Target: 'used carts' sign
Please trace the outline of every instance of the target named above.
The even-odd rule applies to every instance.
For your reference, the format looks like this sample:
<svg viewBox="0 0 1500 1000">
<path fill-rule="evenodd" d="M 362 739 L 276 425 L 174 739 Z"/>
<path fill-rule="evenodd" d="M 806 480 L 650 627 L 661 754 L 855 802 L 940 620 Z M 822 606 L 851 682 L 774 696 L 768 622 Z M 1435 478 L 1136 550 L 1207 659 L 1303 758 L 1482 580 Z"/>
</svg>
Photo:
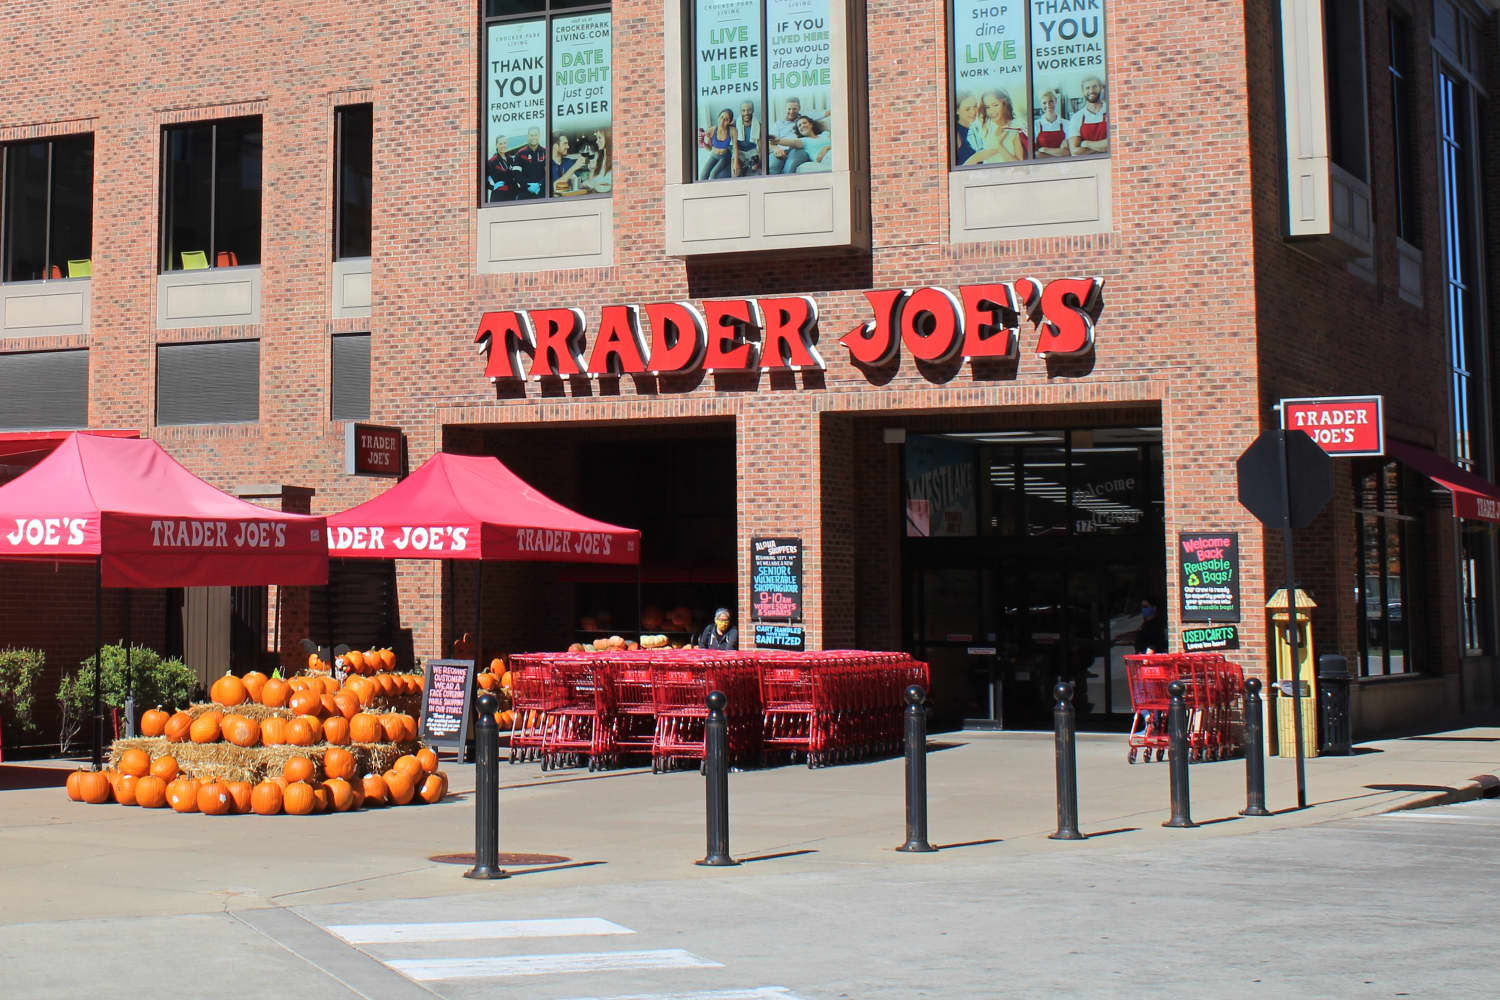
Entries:
<svg viewBox="0 0 1500 1000">
<path fill-rule="evenodd" d="M 1180 620 L 1186 622 L 1239 622 L 1240 616 L 1237 532 L 1184 532 L 1179 534 L 1178 556 L 1181 575 L 1179 581 L 1181 604 Z"/>
<path fill-rule="evenodd" d="M 428 744 L 456 746 L 461 754 L 467 739 L 474 683 L 474 660 L 431 660 L 426 663 L 426 682 L 421 709 L 419 736 Z"/>
<path fill-rule="evenodd" d="M 802 592 L 803 572 L 801 538 L 792 537 L 754 537 L 752 541 L 752 620 L 800 621 L 802 617 Z"/>
<path fill-rule="evenodd" d="M 1239 648 L 1238 625 L 1226 624 L 1224 625 L 1209 625 L 1189 627 L 1182 630 L 1182 644 L 1185 652 L 1198 652 L 1220 650 L 1234 650 Z"/>
</svg>

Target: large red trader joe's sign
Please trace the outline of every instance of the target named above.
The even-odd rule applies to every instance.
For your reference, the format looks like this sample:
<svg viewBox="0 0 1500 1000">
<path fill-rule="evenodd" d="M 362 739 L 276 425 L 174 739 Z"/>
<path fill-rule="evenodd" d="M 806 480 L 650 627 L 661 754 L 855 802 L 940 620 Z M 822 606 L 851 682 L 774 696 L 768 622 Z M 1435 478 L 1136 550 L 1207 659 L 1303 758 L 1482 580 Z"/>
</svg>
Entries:
<svg viewBox="0 0 1500 1000">
<path fill-rule="evenodd" d="M 1382 456 L 1385 451 L 1383 428 L 1383 396 L 1368 396 L 1326 397 L 1282 399 L 1280 405 L 1283 429 L 1305 431 L 1327 454 L 1343 456 Z"/>
<path fill-rule="evenodd" d="M 609 377 L 826 368 L 819 350 L 818 306 L 810 296 L 704 301 L 700 307 L 684 301 L 602 306 L 590 344 L 584 312 L 576 307 L 485 312 L 474 340 L 488 355 L 485 374 L 494 381 L 573 377 Z M 1035 353 L 1043 359 L 1087 354 L 1093 349 L 1095 324 L 1102 309 L 1102 278 L 1063 278 L 1044 283 L 1028 276 L 1011 282 L 961 286 L 956 293 L 936 286 L 865 291 L 873 315 L 839 339 L 856 364 L 877 368 L 894 362 L 903 346 L 916 361 L 939 364 L 955 360 L 1012 359 L 1018 356 L 1021 318 L 1029 320 L 1037 334 Z"/>
</svg>

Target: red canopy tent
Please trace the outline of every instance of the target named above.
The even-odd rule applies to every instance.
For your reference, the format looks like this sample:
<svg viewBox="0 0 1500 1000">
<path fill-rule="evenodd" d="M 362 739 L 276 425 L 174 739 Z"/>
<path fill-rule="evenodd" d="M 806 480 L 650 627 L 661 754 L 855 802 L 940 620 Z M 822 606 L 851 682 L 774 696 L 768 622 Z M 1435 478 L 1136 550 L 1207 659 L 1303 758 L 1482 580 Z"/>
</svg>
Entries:
<svg viewBox="0 0 1500 1000">
<path fill-rule="evenodd" d="M 102 587 L 135 588 L 277 584 L 318 586 L 328 580 L 325 518 L 272 511 L 226 494 L 188 472 L 154 441 L 73 433 L 30 470 L 0 488 L 0 559 L 96 563 L 95 767 L 100 766 L 102 716 L 99 709 L 98 619 Z"/>
</svg>

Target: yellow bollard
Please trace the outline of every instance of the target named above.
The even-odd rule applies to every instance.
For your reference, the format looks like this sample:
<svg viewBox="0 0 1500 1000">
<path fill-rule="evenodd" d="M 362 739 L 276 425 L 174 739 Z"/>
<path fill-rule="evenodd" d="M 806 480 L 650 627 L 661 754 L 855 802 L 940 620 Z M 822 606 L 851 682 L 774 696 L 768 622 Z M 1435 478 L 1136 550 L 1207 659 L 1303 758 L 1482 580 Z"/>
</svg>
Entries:
<svg viewBox="0 0 1500 1000">
<path fill-rule="evenodd" d="M 1291 697 L 1291 648 L 1288 639 L 1288 627 L 1291 622 L 1285 588 L 1276 590 L 1266 605 L 1272 624 L 1274 659 L 1274 678 L 1277 683 L 1284 681 L 1281 694 L 1276 700 L 1276 738 L 1274 744 L 1276 757 L 1295 757 L 1295 724 L 1294 707 Z M 1297 677 L 1302 698 L 1302 726 L 1305 757 L 1318 757 L 1317 722 L 1316 657 L 1314 653 L 1310 611 L 1318 606 L 1299 588 L 1296 592 L 1296 613 L 1298 672 Z"/>
</svg>

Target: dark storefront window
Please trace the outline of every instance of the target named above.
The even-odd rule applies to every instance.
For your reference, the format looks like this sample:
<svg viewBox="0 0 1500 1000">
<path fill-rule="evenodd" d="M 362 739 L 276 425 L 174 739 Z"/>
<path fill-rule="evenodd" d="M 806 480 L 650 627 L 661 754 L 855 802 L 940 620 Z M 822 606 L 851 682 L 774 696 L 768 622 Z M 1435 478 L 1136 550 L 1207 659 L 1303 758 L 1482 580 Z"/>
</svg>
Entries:
<svg viewBox="0 0 1500 1000">
<path fill-rule="evenodd" d="M 373 111 L 370 103 L 337 108 L 335 114 L 335 187 L 334 256 L 337 260 L 369 257 L 371 244 L 372 164 Z"/>
<path fill-rule="evenodd" d="M 242 423 L 258 421 L 260 341 L 246 340 L 157 346 L 157 423 L 161 425 Z"/>
<path fill-rule="evenodd" d="M 0 147 L 0 170 L 3 174 L 3 216 L 0 221 L 3 238 L 3 281 L 10 282 L 66 277 L 89 277 L 91 267 L 93 169 L 94 135 L 87 134 L 30 142 L 14 143 Z"/>
<path fill-rule="evenodd" d="M 335 335 L 332 339 L 332 420 L 368 420 L 370 415 L 370 335 L 365 333 Z"/>
<path fill-rule="evenodd" d="M 1414 63 L 1411 19 L 1393 7 L 1388 12 L 1389 57 L 1388 72 L 1390 77 L 1395 185 L 1394 192 L 1394 214 L 1398 237 L 1413 245 L 1419 242 L 1420 194 L 1418 186 L 1415 124 L 1413 120 L 1413 106 Z"/>
<path fill-rule="evenodd" d="M 55 430 L 88 427 L 89 350 L 61 351 L 12 353 L 0 355 L 0 431 Z"/>
<path fill-rule="evenodd" d="M 1355 586 L 1360 626 L 1360 675 L 1372 677 L 1412 673 L 1421 669 L 1426 568 L 1420 482 L 1396 463 L 1356 464 L 1355 505 L 1358 558 Z"/>
<path fill-rule="evenodd" d="M 163 128 L 162 250 L 161 271 L 174 271 L 258 264 L 261 242 L 261 194 L 262 130 L 259 116 Z"/>
</svg>

